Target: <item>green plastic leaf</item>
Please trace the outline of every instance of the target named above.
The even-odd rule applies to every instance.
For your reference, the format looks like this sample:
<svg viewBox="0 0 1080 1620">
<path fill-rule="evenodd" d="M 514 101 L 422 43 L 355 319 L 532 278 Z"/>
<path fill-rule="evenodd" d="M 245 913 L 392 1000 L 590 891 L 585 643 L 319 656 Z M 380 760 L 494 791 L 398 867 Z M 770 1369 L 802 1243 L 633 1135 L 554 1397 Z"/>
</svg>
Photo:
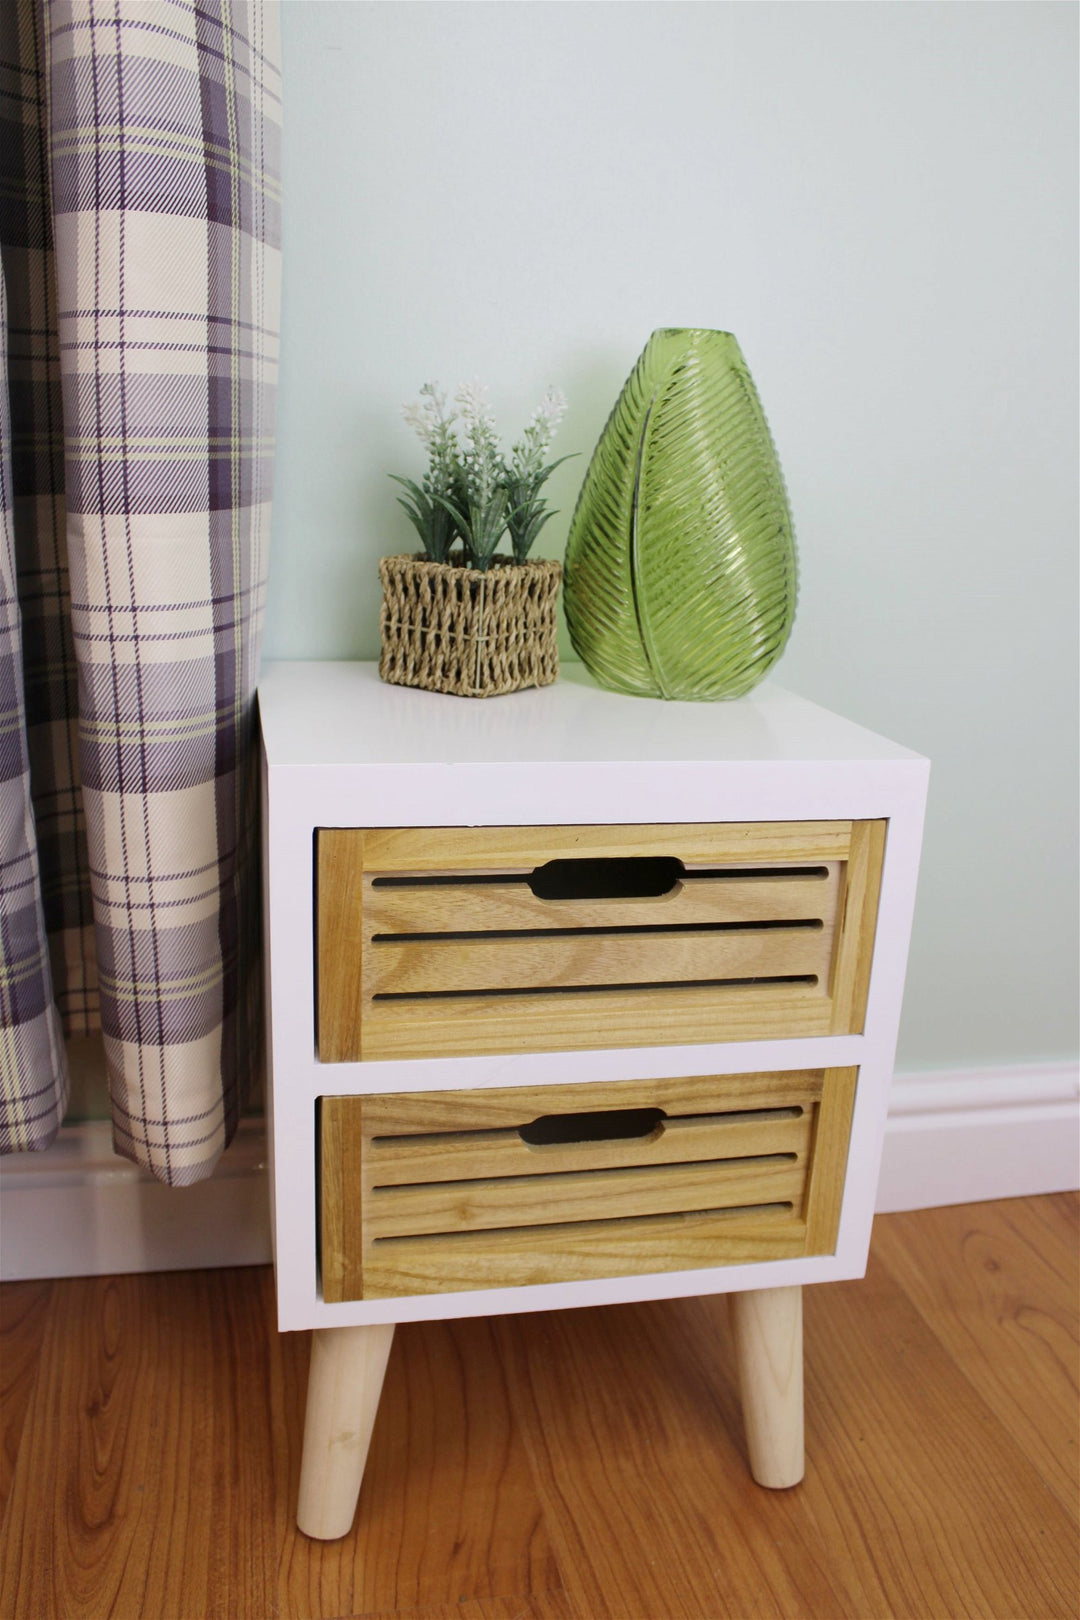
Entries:
<svg viewBox="0 0 1080 1620">
<path fill-rule="evenodd" d="M 454 536 L 453 520 L 451 514 L 444 510 L 437 495 L 433 496 L 413 480 L 389 473 L 390 478 L 408 491 L 407 497 L 398 497 L 398 501 L 407 513 L 419 536 L 428 560 L 442 562 L 446 561 Z"/>
<path fill-rule="evenodd" d="M 599 683 L 622 692 L 667 698 L 706 699 L 737 697 L 752 688 L 778 660 L 791 631 L 797 594 L 797 570 L 792 523 L 780 467 L 752 378 L 733 335 L 691 328 L 655 331 L 624 387 L 593 455 L 572 521 L 566 554 L 564 600 L 571 639 L 578 654 Z"/>
</svg>

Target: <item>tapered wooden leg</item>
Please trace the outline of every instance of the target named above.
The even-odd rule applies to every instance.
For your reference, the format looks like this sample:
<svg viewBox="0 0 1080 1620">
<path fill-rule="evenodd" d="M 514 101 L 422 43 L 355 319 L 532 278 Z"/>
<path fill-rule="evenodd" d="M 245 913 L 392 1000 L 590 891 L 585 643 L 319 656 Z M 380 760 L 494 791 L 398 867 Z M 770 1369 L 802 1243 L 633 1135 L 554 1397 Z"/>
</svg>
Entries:
<svg viewBox="0 0 1080 1620">
<path fill-rule="evenodd" d="M 299 1529 L 311 1538 L 331 1540 L 346 1535 L 352 1525 L 389 1354 L 394 1327 L 390 1324 L 324 1329 L 313 1331 L 297 1520 Z"/>
<path fill-rule="evenodd" d="M 732 1294 L 730 1299 L 746 1437 L 752 1475 L 759 1484 L 773 1489 L 796 1485 L 804 1474 L 802 1287 L 795 1286 Z"/>
</svg>

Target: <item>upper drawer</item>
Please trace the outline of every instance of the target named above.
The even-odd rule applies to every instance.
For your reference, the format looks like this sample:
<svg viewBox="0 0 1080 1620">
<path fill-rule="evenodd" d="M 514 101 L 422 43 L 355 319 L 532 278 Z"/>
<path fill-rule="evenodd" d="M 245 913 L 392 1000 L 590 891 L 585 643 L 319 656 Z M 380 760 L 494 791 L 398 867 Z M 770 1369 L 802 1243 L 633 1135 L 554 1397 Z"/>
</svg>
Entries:
<svg viewBox="0 0 1080 1620">
<path fill-rule="evenodd" d="M 318 1043 L 322 1061 L 671 1044 L 859 1032 L 865 1012 L 886 825 L 885 821 L 650 826 L 320 830 L 317 837 Z"/>
</svg>

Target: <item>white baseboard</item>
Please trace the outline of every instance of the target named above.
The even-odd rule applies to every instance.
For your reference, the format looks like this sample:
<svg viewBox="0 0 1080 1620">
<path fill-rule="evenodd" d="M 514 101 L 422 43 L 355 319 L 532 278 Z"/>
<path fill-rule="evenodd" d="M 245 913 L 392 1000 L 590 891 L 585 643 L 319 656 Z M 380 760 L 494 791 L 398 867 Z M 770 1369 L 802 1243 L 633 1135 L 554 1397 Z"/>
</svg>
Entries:
<svg viewBox="0 0 1080 1620">
<path fill-rule="evenodd" d="M 51 1147 L 44 1152 L 13 1155 L 0 1162 L 0 1276 L 3 1280 L 130 1273 L 265 1264 L 272 1259 L 265 1127 L 262 1118 L 242 1119 L 236 1136 L 211 1179 L 186 1188 L 169 1189 L 112 1151 L 110 1123 L 92 1120 L 62 1127 Z"/>
<path fill-rule="evenodd" d="M 1080 1065 L 1064 1063 L 895 1076 L 893 1084 L 876 1209 L 881 1213 L 1071 1190 L 1080 1186 Z"/>
<path fill-rule="evenodd" d="M 96 1121 L 65 1126 L 48 1152 L 11 1156 L 0 1165 L 0 1275 L 6 1280 L 264 1264 L 271 1258 L 265 1130 L 261 1119 L 245 1119 L 213 1179 L 172 1191 L 112 1153 L 110 1125 Z M 895 1077 L 876 1209 L 887 1212 L 1059 1191 L 1080 1187 L 1078 1065 L 1056 1064 Z"/>
</svg>

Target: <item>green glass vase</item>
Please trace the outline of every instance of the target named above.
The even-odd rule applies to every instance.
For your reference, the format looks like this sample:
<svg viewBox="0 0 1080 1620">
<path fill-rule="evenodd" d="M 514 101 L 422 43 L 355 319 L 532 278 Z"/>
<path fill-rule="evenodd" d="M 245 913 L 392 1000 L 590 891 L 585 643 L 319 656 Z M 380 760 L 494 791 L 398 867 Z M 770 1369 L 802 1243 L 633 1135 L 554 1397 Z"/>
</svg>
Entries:
<svg viewBox="0 0 1080 1620">
<path fill-rule="evenodd" d="M 572 644 L 599 684 L 624 693 L 672 699 L 712 700 L 739 697 L 760 681 L 781 655 L 793 623 L 797 590 L 797 566 L 792 522 L 780 466 L 753 380 L 735 338 L 726 332 L 696 329 L 664 329 L 654 332 L 622 391 L 594 452 L 572 520 L 565 561 L 564 602 Z"/>
</svg>

